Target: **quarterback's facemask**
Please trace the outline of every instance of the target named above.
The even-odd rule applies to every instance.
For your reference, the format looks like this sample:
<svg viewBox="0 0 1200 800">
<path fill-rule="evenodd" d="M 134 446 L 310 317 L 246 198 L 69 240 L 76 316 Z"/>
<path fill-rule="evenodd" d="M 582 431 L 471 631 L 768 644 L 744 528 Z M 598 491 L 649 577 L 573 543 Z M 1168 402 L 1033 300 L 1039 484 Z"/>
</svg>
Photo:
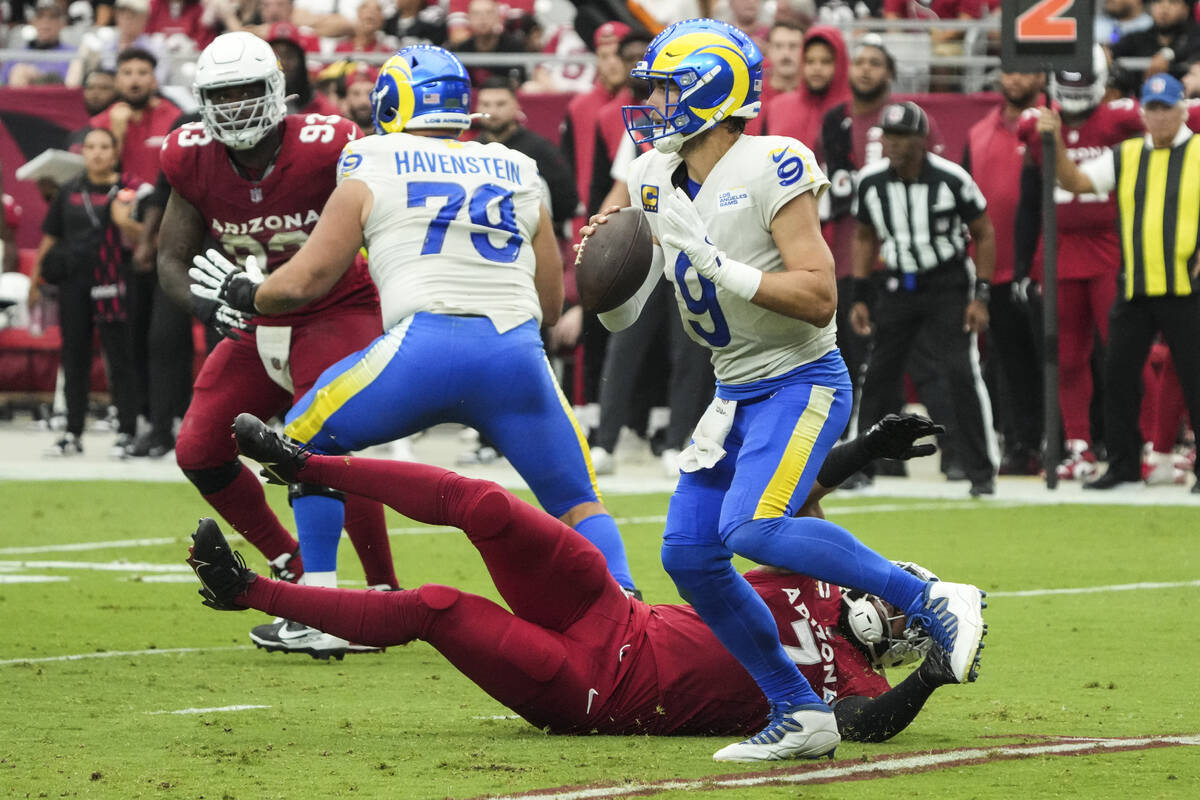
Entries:
<svg viewBox="0 0 1200 800">
<path fill-rule="evenodd" d="M 843 590 L 842 597 L 844 607 L 843 620 L 854 640 L 866 654 L 872 666 L 876 668 L 890 668 L 917 661 L 926 656 L 933 642 L 924 630 L 908 625 L 902 611 L 878 597 L 855 590 Z M 933 573 L 911 562 L 894 562 L 901 568 L 924 580 L 937 580 Z"/>
<path fill-rule="evenodd" d="M 234 150 L 250 149 L 260 142 L 286 116 L 285 80 L 273 50 L 265 41 L 245 31 L 220 35 L 204 50 L 197 62 L 193 90 L 200 103 L 200 112 L 205 127 L 212 137 Z"/>
<path fill-rule="evenodd" d="M 626 128 L 634 142 L 649 141 L 661 152 L 675 152 L 689 139 L 731 117 L 753 118 L 759 114 L 762 83 L 762 53 L 745 33 L 723 22 L 709 19 L 692 19 L 675 23 L 656 36 L 647 49 L 645 56 L 630 73 L 633 78 L 647 81 L 657 90 L 662 89 L 663 109 L 648 104 L 624 106 L 622 112 Z"/>
<path fill-rule="evenodd" d="M 1098 106 L 1103 99 L 1107 87 L 1108 77 L 1108 66 L 1106 54 L 1100 45 L 1095 45 L 1093 49 L 1092 68 L 1083 72 L 1057 71 L 1052 73 L 1050 83 L 1050 95 L 1067 114 L 1085 114 Z"/>
</svg>

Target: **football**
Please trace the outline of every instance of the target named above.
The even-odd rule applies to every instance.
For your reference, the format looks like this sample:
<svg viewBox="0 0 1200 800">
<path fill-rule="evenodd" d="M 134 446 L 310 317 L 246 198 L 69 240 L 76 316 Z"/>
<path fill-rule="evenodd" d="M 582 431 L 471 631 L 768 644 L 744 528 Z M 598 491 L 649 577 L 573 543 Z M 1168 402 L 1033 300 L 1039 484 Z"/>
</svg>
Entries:
<svg viewBox="0 0 1200 800">
<path fill-rule="evenodd" d="M 607 222 L 598 226 L 596 233 L 584 239 L 575 262 L 576 282 L 581 305 L 585 310 L 598 313 L 612 310 L 633 296 L 646 279 L 652 263 L 652 238 L 649 225 L 641 209 L 628 207 L 608 216 Z"/>
</svg>

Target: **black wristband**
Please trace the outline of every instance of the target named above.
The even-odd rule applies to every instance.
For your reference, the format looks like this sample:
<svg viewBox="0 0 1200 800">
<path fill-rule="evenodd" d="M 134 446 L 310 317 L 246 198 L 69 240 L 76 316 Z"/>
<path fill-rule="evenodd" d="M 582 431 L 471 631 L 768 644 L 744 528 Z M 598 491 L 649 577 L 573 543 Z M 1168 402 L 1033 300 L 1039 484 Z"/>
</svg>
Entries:
<svg viewBox="0 0 1200 800">
<path fill-rule="evenodd" d="M 255 305 L 255 296 L 261 284 L 252 280 L 243 273 L 235 272 L 228 277 L 221 289 L 220 296 L 230 307 L 251 315 L 257 315 L 259 312 Z"/>
<path fill-rule="evenodd" d="M 834 446 L 827 455 L 818 473 L 817 482 L 827 488 L 835 488 L 852 475 L 862 469 L 874 460 L 865 437 L 860 436 L 848 442 L 840 443 Z"/>
<path fill-rule="evenodd" d="M 852 303 L 857 303 L 861 302 L 869 305 L 870 301 L 871 287 L 871 281 L 867 278 L 855 277 L 851 279 L 851 295 Z"/>
<path fill-rule="evenodd" d="M 988 305 L 991 295 L 991 283 L 983 279 L 976 279 L 974 287 L 974 299 L 982 302 Z"/>
</svg>

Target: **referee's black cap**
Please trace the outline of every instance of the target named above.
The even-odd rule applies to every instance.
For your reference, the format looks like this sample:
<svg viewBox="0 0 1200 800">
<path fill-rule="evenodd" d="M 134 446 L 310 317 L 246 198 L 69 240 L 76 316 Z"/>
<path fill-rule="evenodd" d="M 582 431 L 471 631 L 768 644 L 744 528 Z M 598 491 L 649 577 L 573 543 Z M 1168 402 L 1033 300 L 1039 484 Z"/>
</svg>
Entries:
<svg viewBox="0 0 1200 800">
<path fill-rule="evenodd" d="M 910 135 L 927 135 L 929 128 L 928 119 L 922 108 L 912 101 L 906 101 L 889 105 L 884 108 L 880 117 L 880 126 L 885 133 L 894 133 Z"/>
</svg>

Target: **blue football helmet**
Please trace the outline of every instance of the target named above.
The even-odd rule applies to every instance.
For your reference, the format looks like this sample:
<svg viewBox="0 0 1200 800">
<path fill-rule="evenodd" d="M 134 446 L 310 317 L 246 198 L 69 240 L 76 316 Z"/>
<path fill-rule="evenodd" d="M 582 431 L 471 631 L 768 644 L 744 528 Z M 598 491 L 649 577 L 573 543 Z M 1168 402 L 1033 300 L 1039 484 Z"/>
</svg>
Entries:
<svg viewBox="0 0 1200 800">
<path fill-rule="evenodd" d="M 400 49 L 382 66 L 371 95 L 373 124 L 376 132 L 382 134 L 418 129 L 439 129 L 461 131 L 470 127 L 470 78 L 462 63 L 450 51 L 431 45 L 418 44 Z"/>
<path fill-rule="evenodd" d="M 663 112 L 650 105 L 624 106 L 622 110 L 626 128 L 633 140 L 651 142 L 661 152 L 675 152 L 689 139 L 730 117 L 753 118 L 759 114 L 762 85 L 762 53 L 749 36 L 731 25 L 711 19 L 691 19 L 672 24 L 652 40 L 644 57 L 631 72 L 632 77 L 649 81 L 653 89 L 665 89 L 665 104 Z"/>
</svg>

